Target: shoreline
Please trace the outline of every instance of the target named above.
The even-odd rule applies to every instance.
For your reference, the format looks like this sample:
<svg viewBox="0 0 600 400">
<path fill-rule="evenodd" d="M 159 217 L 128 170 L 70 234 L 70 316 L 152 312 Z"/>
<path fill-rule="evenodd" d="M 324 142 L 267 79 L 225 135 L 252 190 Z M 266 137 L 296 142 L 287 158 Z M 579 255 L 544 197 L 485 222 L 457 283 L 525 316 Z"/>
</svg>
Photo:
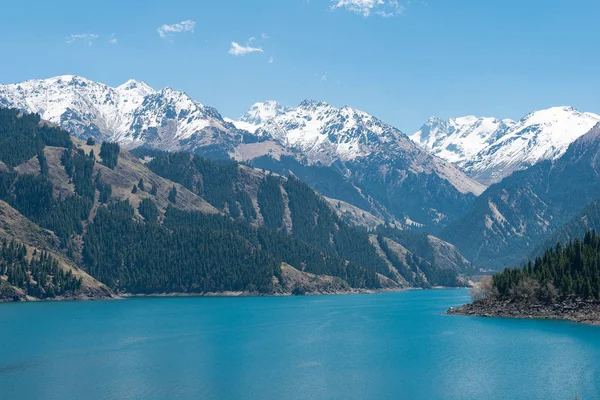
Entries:
<svg viewBox="0 0 600 400">
<path fill-rule="evenodd" d="M 456 308 L 451 307 L 444 314 L 493 318 L 529 319 L 565 321 L 590 325 L 600 326 L 600 302 L 594 301 L 586 301 L 578 299 L 569 299 L 553 303 L 547 303 L 520 301 L 483 299 L 472 302 Z"/>
<path fill-rule="evenodd" d="M 41 299 L 28 296 L 20 299 L 16 301 L 11 299 L 0 299 L 0 304 L 5 303 L 28 303 L 51 302 L 88 301 L 124 300 L 135 298 L 176 298 L 195 297 L 199 298 L 254 297 L 296 297 L 329 296 L 356 295 L 362 295 L 403 292 L 414 290 L 425 290 L 420 288 L 395 288 L 378 290 L 368 289 L 354 289 L 345 291 L 317 292 L 310 292 L 299 295 L 291 293 L 269 293 L 247 292 L 242 291 L 238 292 L 231 291 L 219 292 L 197 293 L 178 293 L 180 292 L 166 293 L 138 294 L 132 293 L 116 293 L 111 297 L 99 297 L 79 296 Z M 437 290 L 443 288 L 436 288 L 430 290 Z"/>
<path fill-rule="evenodd" d="M 455 290 L 466 289 L 462 287 L 452 287 L 436 286 L 426 289 L 417 287 L 399 288 L 369 289 L 356 289 L 332 291 L 325 291 L 309 292 L 301 294 L 294 294 L 290 292 L 266 293 L 239 291 L 212 292 L 202 293 L 189 293 L 181 292 L 142 294 L 130 293 L 115 293 L 111 296 L 92 297 L 83 295 L 81 296 L 63 297 L 40 299 L 29 296 L 16 300 L 4 298 L 0 298 L 0 304 L 7 303 L 24 303 L 57 302 L 92 301 L 108 301 L 123 300 L 137 298 L 183 298 L 187 297 L 208 298 L 263 297 L 267 298 L 272 297 L 306 297 L 329 296 L 360 295 L 369 295 L 391 293 L 397 293 L 422 290 Z"/>
<path fill-rule="evenodd" d="M 291 293 L 269 293 L 247 292 L 243 291 L 237 292 L 232 291 L 199 293 L 180 293 L 176 292 L 172 293 L 134 294 L 130 293 L 123 293 L 118 295 L 122 298 L 139 298 L 148 297 L 165 298 L 170 297 L 174 298 L 181 297 L 263 297 L 267 298 L 272 297 L 303 297 L 326 296 L 360 295 L 403 292 L 413 290 L 422 290 L 419 288 L 399 288 L 397 289 L 383 289 L 379 290 L 367 289 L 355 289 L 344 291 L 333 291 L 329 292 L 325 291 L 321 292 L 310 292 L 299 295 Z"/>
</svg>

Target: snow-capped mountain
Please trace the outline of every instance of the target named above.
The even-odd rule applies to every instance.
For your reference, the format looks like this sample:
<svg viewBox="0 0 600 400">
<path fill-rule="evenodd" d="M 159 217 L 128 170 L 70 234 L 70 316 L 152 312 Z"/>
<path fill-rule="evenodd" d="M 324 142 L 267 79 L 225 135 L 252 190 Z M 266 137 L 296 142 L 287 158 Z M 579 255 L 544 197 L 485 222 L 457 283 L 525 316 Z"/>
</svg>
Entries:
<svg viewBox="0 0 600 400">
<path fill-rule="evenodd" d="M 412 140 L 431 151 L 436 155 L 457 165 L 473 178 L 484 184 L 488 185 L 498 182 L 515 171 L 526 168 L 544 160 L 554 160 L 562 156 L 570 144 L 586 133 L 600 121 L 600 116 L 592 113 L 583 113 L 571 107 L 554 107 L 549 109 L 533 112 L 517 122 L 510 120 L 500 120 L 492 118 L 462 117 L 445 121 L 438 118 L 432 118 L 417 132 L 410 136 Z"/>
<path fill-rule="evenodd" d="M 306 100 L 294 108 L 280 108 L 271 119 L 260 118 L 261 123 L 254 131 L 258 142 L 238 146 L 238 152 L 251 155 L 240 159 L 254 159 L 255 165 L 280 172 L 290 171 L 300 176 L 328 196 L 351 202 L 355 193 L 381 204 L 397 218 L 409 225 L 425 225 L 430 229 L 444 225 L 466 209 L 472 200 L 483 191 L 484 186 L 469 178 L 455 166 L 423 150 L 399 130 L 367 113 L 350 107 L 338 108 L 324 102 Z M 254 115 L 253 111 L 273 108 L 258 103 L 245 115 Z M 331 171 L 351 186 L 338 186 Z M 240 128 L 244 125 L 234 122 Z M 282 149 L 288 153 L 283 155 Z"/>
<path fill-rule="evenodd" d="M 511 265 L 517 265 L 556 232 L 593 202 L 598 200 L 600 189 L 600 181 L 597 174 L 600 169 L 600 122 L 584 135 L 574 141 L 562 156 L 552 162 L 544 162 L 538 163 L 525 170 L 507 177 L 484 192 L 473 204 L 470 211 L 446 228 L 441 237 L 457 246 L 466 257 L 481 267 L 502 268 Z M 592 207 L 590 218 L 597 218 Z"/>
<path fill-rule="evenodd" d="M 480 152 L 503 136 L 509 128 L 516 123 L 510 119 L 501 120 L 494 118 L 487 118 L 472 116 L 466 116 L 445 120 L 435 117 L 430 118 L 420 130 L 411 136 L 412 140 L 424 147 L 432 150 L 438 156 L 462 167 Z"/>
<path fill-rule="evenodd" d="M 392 150 L 403 143 L 405 138 L 402 132 L 364 112 L 349 107 L 337 108 L 326 103 L 309 100 L 305 100 L 297 107 L 280 114 L 266 121 L 255 131 L 258 136 L 273 138 L 282 142 L 286 147 L 296 149 L 304 155 L 309 163 L 321 163 L 327 165 L 338 160 L 347 161 L 368 156 L 374 151 L 376 147 L 387 146 Z"/>
<path fill-rule="evenodd" d="M 256 125 L 255 135 L 264 140 L 272 140 L 293 151 L 304 161 L 310 165 L 317 164 L 327 166 L 337 162 L 345 163 L 369 159 L 377 159 L 388 162 L 396 162 L 400 160 L 404 166 L 417 173 L 430 173 L 435 172 L 451 182 L 459 192 L 480 194 L 483 189 L 481 185 L 465 177 L 458 169 L 436 157 L 433 157 L 418 147 L 401 131 L 365 112 L 347 106 L 338 108 L 324 102 L 305 99 L 298 107 L 292 108 L 283 107 L 274 102 L 256 103 L 240 120 L 244 123 L 250 121 Z M 233 123 L 239 128 L 243 126 L 237 121 Z"/>
<path fill-rule="evenodd" d="M 125 147 L 130 148 L 145 144 L 170 150 L 179 149 L 192 149 L 231 142 L 230 136 L 237 134 L 237 129 L 231 124 L 223 120 L 217 111 L 191 99 L 187 94 L 168 88 L 157 91 L 143 82 L 131 80 L 115 88 L 77 76 L 67 75 L 48 79 L 27 81 L 19 84 L 0 85 L 0 106 L 17 108 L 27 112 L 39 113 L 43 119 L 56 123 L 76 136 L 85 137 L 91 136 L 104 140 L 117 141 Z"/>
</svg>

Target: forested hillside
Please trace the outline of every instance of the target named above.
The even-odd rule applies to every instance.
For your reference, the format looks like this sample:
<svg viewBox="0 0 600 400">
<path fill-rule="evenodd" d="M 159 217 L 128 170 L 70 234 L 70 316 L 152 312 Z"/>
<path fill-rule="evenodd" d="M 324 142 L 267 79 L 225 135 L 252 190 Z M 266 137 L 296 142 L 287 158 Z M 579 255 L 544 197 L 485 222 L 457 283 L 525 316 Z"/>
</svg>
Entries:
<svg viewBox="0 0 600 400">
<path fill-rule="evenodd" d="M 565 244 L 559 243 L 553 248 L 547 249 L 544 255 L 528 263 L 523 268 L 507 269 L 493 277 L 493 287 L 499 297 L 520 298 L 531 298 L 547 300 L 552 300 L 559 296 L 564 297 L 580 297 L 584 299 L 600 299 L 600 236 L 593 230 L 586 233 L 583 241 L 578 238 Z"/>
<path fill-rule="evenodd" d="M 0 154 L 0 197 L 16 215 L 13 220 L 21 218 L 28 220 L 18 241 L 15 232 L 17 223 L 5 231 L 7 260 L 3 265 L 2 291 L 40 298 L 90 295 L 89 286 L 97 279 L 116 293 L 206 293 L 211 292 L 300 293 L 337 290 L 399 288 L 411 286 L 423 287 L 462 283 L 459 277 L 466 270 L 450 269 L 440 275 L 441 267 L 415 256 L 395 258 L 389 250 L 385 255 L 365 229 L 354 227 L 342 221 L 327 201 L 296 177 L 286 178 L 233 162 L 211 161 L 184 153 L 137 154 L 146 157 L 146 164 L 115 144 L 71 139 L 66 132 L 45 125 L 37 116 L 23 115 L 11 110 L 0 110 L 0 140 L 9 148 L 19 148 L 18 158 L 13 152 Z M 34 231 L 56 238 L 36 247 L 26 234 Z M 416 274 L 407 264 L 428 263 Z"/>
</svg>

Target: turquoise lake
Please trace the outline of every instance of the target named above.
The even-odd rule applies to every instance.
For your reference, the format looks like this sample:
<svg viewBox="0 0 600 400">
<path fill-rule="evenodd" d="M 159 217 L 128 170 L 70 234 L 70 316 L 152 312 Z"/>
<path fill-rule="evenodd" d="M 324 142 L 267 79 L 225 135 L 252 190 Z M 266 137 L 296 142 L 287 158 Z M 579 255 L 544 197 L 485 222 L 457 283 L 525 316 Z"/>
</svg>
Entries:
<svg viewBox="0 0 600 400">
<path fill-rule="evenodd" d="M 469 301 L 467 290 L 440 290 L 368 295 L 275 298 L 143 298 L 118 301 L 0 304 L 0 398 L 5 399 L 315 399 L 571 399 L 578 394 L 582 400 L 600 398 L 600 328 L 563 322 L 492 319 L 441 315 L 446 309 Z"/>
</svg>

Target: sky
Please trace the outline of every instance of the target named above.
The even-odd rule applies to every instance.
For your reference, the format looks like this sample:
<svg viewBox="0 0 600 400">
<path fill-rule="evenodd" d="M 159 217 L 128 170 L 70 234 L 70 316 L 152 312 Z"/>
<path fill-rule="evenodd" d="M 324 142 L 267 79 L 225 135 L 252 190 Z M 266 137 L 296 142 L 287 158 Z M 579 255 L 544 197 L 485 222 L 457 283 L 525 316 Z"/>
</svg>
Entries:
<svg viewBox="0 0 600 400">
<path fill-rule="evenodd" d="M 306 99 L 322 100 L 339 107 L 347 105 L 366 111 L 408 133 L 416 131 L 431 115 L 445 118 L 468 115 L 518 119 L 532 111 L 553 106 L 571 105 L 583 111 L 600 113 L 600 30 L 597 23 L 600 7 L 598 0 L 201 0 L 193 1 L 171 0 L 32 0 L 25 2 L 3 2 L 0 15 L 0 84 L 74 73 L 115 87 L 131 78 L 145 81 L 157 90 L 167 86 L 184 91 L 197 101 L 217 108 L 224 116 L 236 118 L 257 101 L 274 100 L 291 107 Z"/>
</svg>

